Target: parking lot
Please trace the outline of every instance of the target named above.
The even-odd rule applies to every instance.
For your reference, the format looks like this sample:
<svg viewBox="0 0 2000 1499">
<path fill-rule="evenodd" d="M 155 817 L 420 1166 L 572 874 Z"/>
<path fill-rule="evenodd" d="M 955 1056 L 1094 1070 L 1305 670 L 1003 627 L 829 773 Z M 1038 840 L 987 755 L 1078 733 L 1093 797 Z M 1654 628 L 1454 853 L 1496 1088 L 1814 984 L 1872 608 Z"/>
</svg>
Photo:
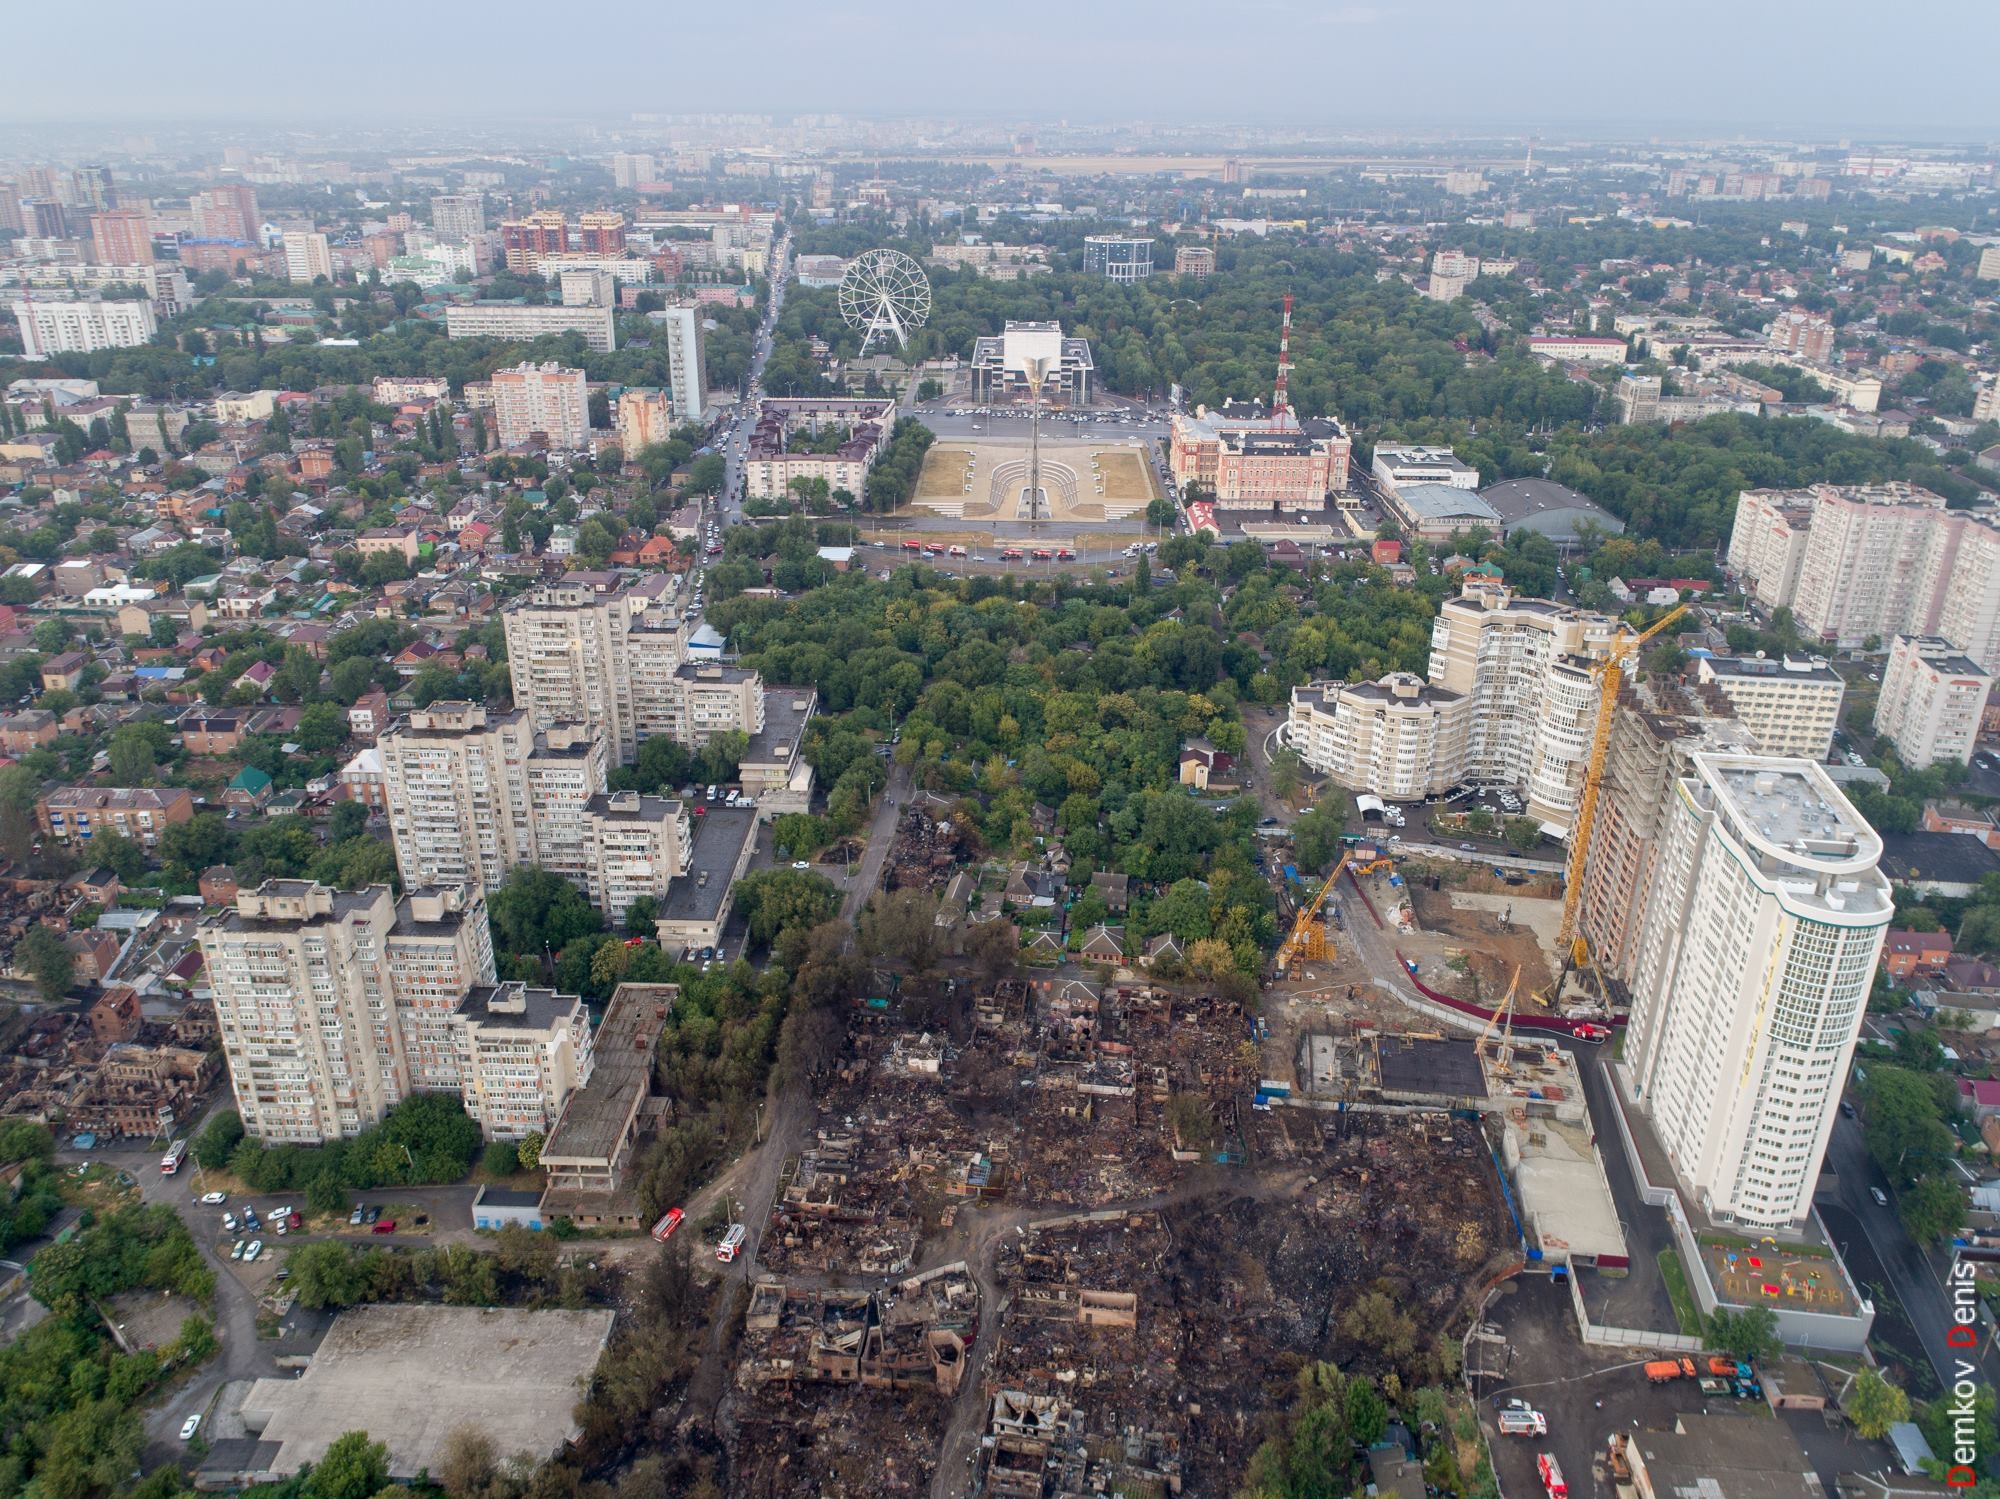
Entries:
<svg viewBox="0 0 2000 1499">
<path fill-rule="evenodd" d="M 1486 1324 L 1505 1339 L 1504 1345 L 1474 1343 L 1468 1369 L 1497 1369 L 1499 1373 L 1475 1373 L 1474 1387 L 1491 1441 L 1496 1475 L 1502 1494 L 1525 1497 L 1542 1492 L 1535 1459 L 1543 1451 L 1555 1455 L 1575 1499 L 1612 1493 L 1610 1483 L 1593 1472 L 1613 1430 L 1669 1429 L 1679 1413 L 1715 1409 L 1769 1411 L 1760 1402 L 1705 1401 L 1694 1381 L 1678 1380 L 1655 1387 L 1643 1375 L 1644 1351 L 1585 1347 L 1578 1336 L 1567 1288 L 1540 1276 L 1522 1276 L 1503 1289 L 1489 1309 Z M 1497 1407 L 1513 1396 L 1527 1400 L 1547 1417 L 1549 1430 L 1545 1438 L 1501 1437 L 1496 1424 Z"/>
</svg>

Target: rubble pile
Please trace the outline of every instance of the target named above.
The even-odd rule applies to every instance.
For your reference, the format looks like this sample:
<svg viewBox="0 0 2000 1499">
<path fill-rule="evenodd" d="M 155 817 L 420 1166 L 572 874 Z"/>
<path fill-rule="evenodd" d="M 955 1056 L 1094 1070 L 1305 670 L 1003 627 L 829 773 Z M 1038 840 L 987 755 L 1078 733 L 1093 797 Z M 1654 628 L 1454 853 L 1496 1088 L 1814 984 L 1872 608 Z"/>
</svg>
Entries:
<svg viewBox="0 0 2000 1499">
<path fill-rule="evenodd" d="M 1040 1225 L 1001 1246 L 998 1265 L 1004 1314 L 984 1386 L 992 1407 L 980 1461 L 989 1493 L 1038 1499 L 1117 1491 L 1230 1492 L 1255 1446 L 1265 1410 L 1284 1402 L 1291 1373 L 1306 1359 L 1330 1359 L 1349 1369 L 1386 1373 L 1394 1360 L 1343 1326 L 1343 1316 L 1366 1294 L 1381 1291 L 1422 1330 L 1449 1326 L 1464 1288 L 1505 1241 L 1504 1212 L 1477 1123 L 1449 1118 L 1279 1109 L 1255 1117 L 1252 1156 L 1281 1143 L 1292 1155 L 1292 1170 L 1247 1173 L 1241 1187 L 1158 1212 L 1085 1214 Z"/>
</svg>

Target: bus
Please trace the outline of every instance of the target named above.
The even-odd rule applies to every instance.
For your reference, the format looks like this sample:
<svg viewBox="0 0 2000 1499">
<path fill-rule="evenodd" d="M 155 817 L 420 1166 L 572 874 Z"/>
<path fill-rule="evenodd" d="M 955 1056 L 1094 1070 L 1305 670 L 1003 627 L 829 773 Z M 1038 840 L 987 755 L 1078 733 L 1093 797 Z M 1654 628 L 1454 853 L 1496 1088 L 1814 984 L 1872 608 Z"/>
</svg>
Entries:
<svg viewBox="0 0 2000 1499">
<path fill-rule="evenodd" d="M 160 1166 L 163 1175 L 176 1175 L 188 1152 L 188 1142 L 184 1138 L 173 1141 L 161 1159 Z"/>
</svg>

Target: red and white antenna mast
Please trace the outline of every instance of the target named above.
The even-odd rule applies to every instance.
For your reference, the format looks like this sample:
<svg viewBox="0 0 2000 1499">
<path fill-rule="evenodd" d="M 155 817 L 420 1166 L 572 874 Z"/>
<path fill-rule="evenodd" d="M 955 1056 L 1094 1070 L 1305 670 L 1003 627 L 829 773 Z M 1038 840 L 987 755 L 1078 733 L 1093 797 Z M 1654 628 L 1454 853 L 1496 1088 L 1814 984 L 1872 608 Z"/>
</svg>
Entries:
<svg viewBox="0 0 2000 1499">
<path fill-rule="evenodd" d="M 1279 351 L 1273 401 L 1272 418 L 1274 428 L 1283 428 L 1289 413 L 1288 376 L 1292 366 L 1289 356 L 1289 340 L 1293 299 L 1293 295 L 1288 291 L 1284 296 Z"/>
</svg>

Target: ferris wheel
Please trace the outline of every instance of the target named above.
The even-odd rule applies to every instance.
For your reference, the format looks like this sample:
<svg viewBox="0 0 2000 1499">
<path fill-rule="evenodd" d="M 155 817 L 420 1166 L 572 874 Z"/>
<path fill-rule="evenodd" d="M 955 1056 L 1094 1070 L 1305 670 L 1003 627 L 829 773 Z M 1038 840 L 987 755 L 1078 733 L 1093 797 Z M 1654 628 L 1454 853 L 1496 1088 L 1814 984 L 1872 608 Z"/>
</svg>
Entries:
<svg viewBox="0 0 2000 1499">
<path fill-rule="evenodd" d="M 838 300 L 841 316 L 849 327 L 865 330 L 860 352 L 865 355 L 877 335 L 893 336 L 899 348 L 904 346 L 909 332 L 924 325 L 931 309 L 931 292 L 927 278 L 918 263 L 905 254 L 889 249 L 874 249 L 857 256 L 848 266 L 839 285 Z"/>
</svg>

